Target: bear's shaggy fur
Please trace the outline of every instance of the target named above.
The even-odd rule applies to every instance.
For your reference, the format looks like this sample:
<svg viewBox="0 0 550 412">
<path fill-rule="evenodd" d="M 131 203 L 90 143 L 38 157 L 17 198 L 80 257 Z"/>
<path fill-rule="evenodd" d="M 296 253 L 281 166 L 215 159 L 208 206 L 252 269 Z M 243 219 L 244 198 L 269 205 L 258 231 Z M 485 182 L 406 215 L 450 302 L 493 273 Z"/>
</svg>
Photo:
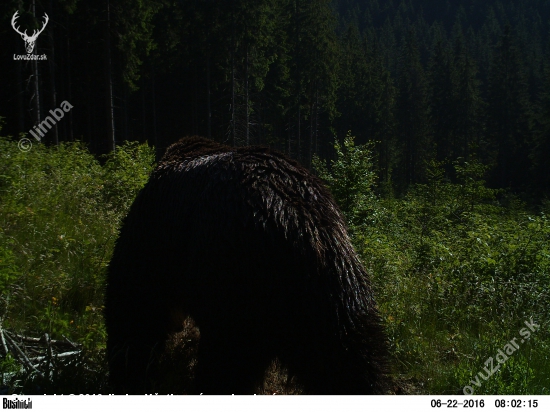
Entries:
<svg viewBox="0 0 550 412">
<path fill-rule="evenodd" d="M 183 321 L 190 315 L 200 332 L 193 387 L 198 394 L 247 394 L 261 388 L 268 368 L 275 360 L 307 394 L 376 394 L 385 391 L 386 344 L 369 279 L 350 242 L 342 216 L 330 194 L 319 180 L 296 162 L 270 149 L 254 147 L 232 148 L 198 137 L 184 138 L 170 147 L 133 204 L 123 224 L 108 271 L 105 310 L 110 383 L 113 393 L 155 393 L 166 378 L 159 365 L 170 336 L 182 328 Z"/>
</svg>

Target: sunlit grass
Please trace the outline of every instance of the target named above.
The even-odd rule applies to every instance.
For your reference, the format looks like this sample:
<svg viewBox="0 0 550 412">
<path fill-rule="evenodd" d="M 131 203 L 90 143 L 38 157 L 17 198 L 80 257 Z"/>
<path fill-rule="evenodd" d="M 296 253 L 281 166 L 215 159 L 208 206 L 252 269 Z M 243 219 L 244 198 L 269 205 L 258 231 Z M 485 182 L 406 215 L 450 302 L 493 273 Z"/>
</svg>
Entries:
<svg viewBox="0 0 550 412">
<path fill-rule="evenodd" d="M 49 148 L 35 143 L 29 152 L 20 152 L 16 143 L 5 139 L 0 139 L 0 277 L 2 328 L 37 337 L 47 332 L 53 340 L 67 338 L 82 345 L 87 355 L 99 359 L 105 346 L 105 331 L 103 323 L 103 298 L 104 276 L 121 220 L 139 189 L 146 181 L 154 159 L 152 147 L 133 143 L 125 144 L 107 158 L 103 166 L 79 143 L 68 143 Z"/>
<path fill-rule="evenodd" d="M 372 176 L 372 153 L 369 147 L 355 147 L 349 135 L 344 149 L 337 145 L 338 158 L 333 162 L 330 172 L 318 161 L 316 166 L 348 216 L 354 216 L 353 228 L 354 242 L 373 280 L 381 313 L 385 322 L 393 358 L 393 368 L 396 379 L 412 383 L 415 392 L 438 394 L 461 394 L 479 372 L 483 373 L 488 359 L 495 356 L 503 344 L 516 337 L 526 321 L 534 320 L 540 327 L 491 375 L 472 387 L 477 394 L 550 394 L 550 363 L 548 357 L 550 299 L 550 223 L 544 213 L 531 213 L 516 199 L 485 187 L 482 177 L 486 168 L 475 161 L 455 163 L 458 181 L 452 185 L 445 179 L 442 164 L 428 164 L 429 181 L 416 187 L 403 199 L 376 197 L 374 184 L 362 189 L 369 192 L 354 196 L 355 202 L 349 202 L 350 188 L 342 171 L 349 164 L 366 168 L 362 173 L 355 169 L 354 175 Z M 338 199 L 347 191 L 346 203 Z M 509 207 L 501 207 L 501 200 L 505 200 Z"/>
<path fill-rule="evenodd" d="M 550 340 L 548 328 L 550 277 L 550 225 L 545 214 L 528 212 L 514 197 L 506 199 L 508 207 L 501 206 L 502 194 L 486 188 L 482 179 L 484 167 L 475 162 L 456 164 L 459 181 L 453 184 L 444 179 L 437 164 L 431 165 L 431 180 L 402 199 L 377 197 L 373 188 L 375 178 L 368 148 L 355 147 L 350 140 L 339 151 L 336 167 L 326 169 L 317 161 L 321 176 L 327 179 L 348 220 L 355 245 L 373 281 L 381 314 L 386 327 L 392 358 L 392 375 L 412 393 L 460 394 L 470 385 L 477 394 L 550 394 Z M 18 390 L 28 392 L 59 393 L 103 391 L 106 373 L 104 353 L 106 335 L 103 320 L 103 293 L 105 270 L 110 258 L 121 220 L 152 169 L 153 149 L 145 145 L 125 144 L 101 164 L 81 144 L 73 143 L 50 148 L 35 144 L 30 152 L 22 153 L 13 141 L 0 138 L 0 312 L 2 328 L 37 338 L 47 332 L 53 339 L 67 339 L 82 345 L 83 357 L 70 364 L 58 365 L 53 379 L 42 383 L 29 371 L 6 383 Z M 497 354 L 531 319 L 540 326 L 492 375 L 484 379 L 487 360 Z M 0 364 L 3 373 L 17 373 L 21 365 L 7 356 Z M 353 180 L 362 177 L 366 181 L 357 185 Z"/>
</svg>

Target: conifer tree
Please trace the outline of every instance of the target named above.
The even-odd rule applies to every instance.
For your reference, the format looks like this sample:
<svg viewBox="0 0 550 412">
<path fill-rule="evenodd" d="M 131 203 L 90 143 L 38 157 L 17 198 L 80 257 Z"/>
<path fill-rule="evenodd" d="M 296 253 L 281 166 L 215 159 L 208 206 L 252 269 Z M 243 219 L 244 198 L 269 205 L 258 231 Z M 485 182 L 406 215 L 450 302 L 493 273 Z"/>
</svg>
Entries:
<svg viewBox="0 0 550 412">
<path fill-rule="evenodd" d="M 451 64 L 449 52 L 440 38 L 436 43 L 430 60 L 429 71 L 430 101 L 430 115 L 432 126 L 434 143 L 436 147 L 436 156 L 438 161 L 450 160 L 454 155 L 452 148 L 454 136 L 455 123 L 454 122 L 455 118 L 454 91 L 451 72 Z"/>
<path fill-rule="evenodd" d="M 396 114 L 398 124 L 397 135 L 399 140 L 401 156 L 399 169 L 400 169 L 398 180 L 402 190 L 406 188 L 411 184 L 422 181 L 424 174 L 424 167 L 426 163 L 433 155 L 428 119 L 428 107 L 426 82 L 423 68 L 420 62 L 420 56 L 414 31 L 410 30 L 407 35 L 401 55 Z"/>
<path fill-rule="evenodd" d="M 468 159 L 472 153 L 480 150 L 480 137 L 482 128 L 481 119 L 481 114 L 484 103 L 481 98 L 479 87 L 479 81 L 477 77 L 477 68 L 475 63 L 469 54 L 464 44 L 462 36 L 459 35 L 455 40 L 452 59 L 453 63 L 452 72 L 453 93 L 452 95 L 454 108 L 453 112 L 454 122 L 453 120 L 454 133 L 453 148 L 454 158 L 462 157 Z"/>
<path fill-rule="evenodd" d="M 550 162 L 547 160 L 550 159 L 550 62 L 547 60 L 544 66 L 544 84 L 539 96 L 539 100 L 537 109 L 534 133 L 534 140 L 531 148 L 530 157 L 533 163 L 532 176 L 532 183 L 536 194 L 540 196 L 548 195 L 550 192 Z"/>
<path fill-rule="evenodd" d="M 494 170 L 493 183 L 503 188 L 522 189 L 527 182 L 527 173 L 529 168 L 528 155 L 528 145 L 530 137 L 528 91 L 524 73 L 510 27 L 507 26 L 495 52 L 489 80 L 489 88 L 487 114 L 487 136 L 492 154 L 492 160 L 495 166 Z"/>
</svg>

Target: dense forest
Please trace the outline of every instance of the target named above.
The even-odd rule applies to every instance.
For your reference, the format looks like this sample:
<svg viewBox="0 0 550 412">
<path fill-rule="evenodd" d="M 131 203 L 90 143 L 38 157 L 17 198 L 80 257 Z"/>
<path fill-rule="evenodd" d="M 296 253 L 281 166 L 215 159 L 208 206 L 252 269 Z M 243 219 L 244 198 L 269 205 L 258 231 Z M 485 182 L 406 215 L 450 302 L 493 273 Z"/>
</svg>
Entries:
<svg viewBox="0 0 550 412">
<path fill-rule="evenodd" d="M 341 141 L 349 130 L 357 137 L 356 143 L 374 142 L 380 187 L 401 195 L 414 183 L 425 182 L 428 162 L 441 162 L 451 182 L 455 177 L 453 163 L 476 159 L 490 167 L 487 177 L 490 187 L 508 189 L 534 201 L 550 194 L 550 74 L 549 23 L 550 3 L 538 0 L 465 0 L 461 1 L 411 0 L 406 1 L 314 0 L 227 1 L 107 0 L 92 2 L 77 0 L 22 1 L 10 0 L 0 5 L 0 86 L 0 114 L 5 120 L 4 130 L 13 136 L 30 131 L 65 100 L 75 107 L 44 136 L 47 143 L 81 140 L 95 153 L 106 153 L 125 140 L 149 141 L 160 153 L 179 136 L 197 134 L 235 145 L 262 144 L 274 147 L 310 166 L 314 154 L 332 158 L 334 136 Z M 18 25 L 29 32 L 42 27 L 45 12 L 50 20 L 38 39 L 33 53 L 48 56 L 44 61 L 14 60 L 13 55 L 25 54 L 24 43 L 10 24 L 15 11 L 19 11 Z"/>
<path fill-rule="evenodd" d="M 99 0 L 4 0 L 0 5 L 0 363 L 1 393 L 108 393 L 104 309 L 105 276 L 122 221 L 168 145 L 186 135 L 202 135 L 230 145 L 268 145 L 297 159 L 324 180 L 346 219 L 353 244 L 372 281 L 391 356 L 392 394 L 550 394 L 550 199 L 550 2 L 539 0 L 409 0 L 405 1 L 317 0 Z M 32 60 L 20 32 L 30 37 L 41 30 L 31 53 L 47 59 Z M 182 337 L 183 352 L 196 346 L 196 334 Z M 266 378 L 265 393 L 286 393 Z M 193 371 L 193 357 L 183 366 L 168 359 L 181 372 Z M 495 359 L 498 367 L 489 373 L 486 366 Z M 519 339 L 522 344 L 512 350 L 509 343 Z M 183 384 L 177 393 L 189 393 Z M 506 347 L 507 359 L 498 356 Z"/>
</svg>

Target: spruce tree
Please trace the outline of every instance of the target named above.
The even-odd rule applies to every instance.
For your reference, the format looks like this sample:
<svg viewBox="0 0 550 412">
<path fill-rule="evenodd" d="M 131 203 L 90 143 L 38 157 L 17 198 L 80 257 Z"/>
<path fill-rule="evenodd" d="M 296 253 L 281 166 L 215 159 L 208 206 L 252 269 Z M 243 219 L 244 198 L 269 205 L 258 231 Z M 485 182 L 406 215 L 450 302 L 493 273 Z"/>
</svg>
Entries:
<svg viewBox="0 0 550 412">
<path fill-rule="evenodd" d="M 398 180 L 401 190 L 405 189 L 411 184 L 423 181 L 425 163 L 433 157 L 433 151 L 431 140 L 428 117 L 428 105 L 426 81 L 423 68 L 420 61 L 420 56 L 414 31 L 410 30 L 407 35 L 401 55 L 396 114 L 398 124 L 397 135 L 399 140 L 401 155 Z"/>
<path fill-rule="evenodd" d="M 489 80 L 489 87 L 486 132 L 494 164 L 494 173 L 492 183 L 502 188 L 524 189 L 527 180 L 527 173 L 529 169 L 528 148 L 530 137 L 528 88 L 524 73 L 510 27 L 506 26 L 495 53 Z"/>
<path fill-rule="evenodd" d="M 544 66 L 544 82 L 543 87 L 540 93 L 536 116 L 533 145 L 531 147 L 530 157 L 533 163 L 532 176 L 532 182 L 537 196 L 539 197 L 550 194 L 550 162 L 547 160 L 550 159 L 550 62 L 547 60 Z"/>
<path fill-rule="evenodd" d="M 462 157 L 468 159 L 472 153 L 480 151 L 480 137 L 482 128 L 481 119 L 481 114 L 484 103 L 481 99 L 476 65 L 465 47 L 462 36 L 458 36 L 455 40 L 452 59 L 453 65 L 451 73 L 453 86 L 453 126 L 454 130 L 453 149 L 454 158 Z"/>
<path fill-rule="evenodd" d="M 454 89 L 452 81 L 450 55 L 441 38 L 436 43 L 430 61 L 429 74 L 430 96 L 430 115 L 432 126 L 434 143 L 436 147 L 436 157 L 438 161 L 449 160 L 454 157 L 453 148 L 453 143 L 455 127 L 455 114 Z"/>
</svg>

